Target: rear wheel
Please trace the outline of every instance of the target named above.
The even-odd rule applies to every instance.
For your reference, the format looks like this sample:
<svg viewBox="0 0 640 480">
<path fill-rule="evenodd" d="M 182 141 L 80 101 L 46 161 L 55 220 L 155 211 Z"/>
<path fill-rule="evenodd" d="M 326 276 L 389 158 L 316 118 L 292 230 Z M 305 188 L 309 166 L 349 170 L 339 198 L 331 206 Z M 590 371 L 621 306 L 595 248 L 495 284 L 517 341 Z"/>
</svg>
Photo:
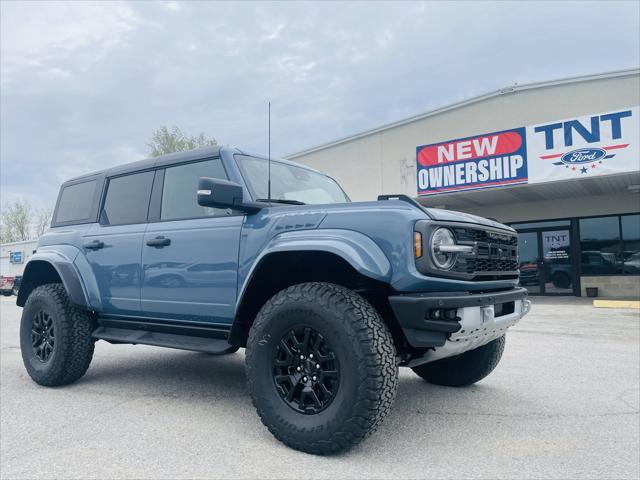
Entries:
<svg viewBox="0 0 640 480">
<path fill-rule="evenodd" d="M 46 284 L 38 287 L 31 292 L 23 310 L 21 322 L 20 335 L 21 353 L 27 372 L 36 383 L 46 386 L 54 386 L 72 383 L 84 375 L 92 359 L 95 342 L 91 335 L 95 327 L 95 321 L 89 313 L 72 304 L 62 284 Z"/>
<path fill-rule="evenodd" d="M 393 340 L 386 326 L 373 306 L 358 294 L 338 285 L 323 283 L 307 283 L 290 287 L 276 294 L 260 311 L 250 332 L 246 352 L 248 386 L 255 406 L 262 421 L 276 438 L 294 449 L 316 454 L 328 454 L 346 450 L 373 432 L 391 408 L 397 389 L 398 368 Z"/>
<path fill-rule="evenodd" d="M 415 373 L 430 383 L 443 386 L 467 386 L 476 383 L 490 374 L 498 364 L 504 351 L 505 335 L 473 350 L 468 351 L 454 357 L 446 358 L 411 368 Z"/>
</svg>

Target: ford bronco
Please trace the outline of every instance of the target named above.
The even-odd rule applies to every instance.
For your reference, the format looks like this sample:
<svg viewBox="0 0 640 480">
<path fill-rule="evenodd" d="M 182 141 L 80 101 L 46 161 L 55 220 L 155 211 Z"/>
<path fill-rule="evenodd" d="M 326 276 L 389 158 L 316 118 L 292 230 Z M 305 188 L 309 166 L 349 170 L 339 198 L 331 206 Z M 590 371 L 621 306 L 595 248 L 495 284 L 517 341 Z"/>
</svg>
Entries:
<svg viewBox="0 0 640 480">
<path fill-rule="evenodd" d="M 229 147 L 208 147 L 111 168 L 64 182 L 60 190 L 50 230 L 40 238 L 36 252 L 27 263 L 16 303 L 23 308 L 19 341 L 26 371 L 39 385 L 56 386 L 77 381 L 89 368 L 97 339 L 114 344 L 144 344 L 225 355 L 244 347 L 248 390 L 262 422 L 282 443 L 305 452 L 325 454 L 346 450 L 373 432 L 391 408 L 397 390 L 399 366 L 408 367 L 429 383 L 446 386 L 469 386 L 490 374 L 502 356 L 506 331 L 531 309 L 524 289 L 518 286 L 517 235 L 513 229 L 495 221 L 457 212 L 426 208 L 405 195 L 381 195 L 376 201 L 352 202 L 332 177 L 286 160 L 270 160 Z"/>
</svg>

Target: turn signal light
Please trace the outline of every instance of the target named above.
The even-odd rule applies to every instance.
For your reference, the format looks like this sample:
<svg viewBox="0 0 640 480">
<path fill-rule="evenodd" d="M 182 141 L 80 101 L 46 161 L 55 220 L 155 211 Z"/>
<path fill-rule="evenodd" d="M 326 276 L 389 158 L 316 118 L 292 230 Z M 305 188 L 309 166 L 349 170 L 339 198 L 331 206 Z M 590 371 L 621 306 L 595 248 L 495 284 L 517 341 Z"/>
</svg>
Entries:
<svg viewBox="0 0 640 480">
<path fill-rule="evenodd" d="M 419 232 L 414 232 L 414 254 L 415 258 L 420 258 L 422 255 L 422 234 Z"/>
</svg>

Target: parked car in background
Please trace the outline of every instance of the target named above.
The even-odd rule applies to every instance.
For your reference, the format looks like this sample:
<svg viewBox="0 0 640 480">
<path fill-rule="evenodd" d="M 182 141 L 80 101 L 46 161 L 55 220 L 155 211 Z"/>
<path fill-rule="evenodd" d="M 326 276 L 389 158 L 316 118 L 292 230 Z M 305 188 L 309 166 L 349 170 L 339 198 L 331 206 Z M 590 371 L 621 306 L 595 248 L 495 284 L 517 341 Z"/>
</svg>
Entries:
<svg viewBox="0 0 640 480">
<path fill-rule="evenodd" d="M 22 282 L 22 275 L 19 275 L 14 277 L 14 285 L 12 291 L 13 295 L 17 296 L 19 292 L 20 287 Z"/>
<path fill-rule="evenodd" d="M 10 296 L 14 294 L 14 290 L 17 277 L 6 276 L 2 276 L 0 279 L 0 294 L 6 296 Z M 15 294 L 17 294 L 17 290 L 15 290 Z M 19 288 L 19 282 L 18 285 Z"/>
</svg>

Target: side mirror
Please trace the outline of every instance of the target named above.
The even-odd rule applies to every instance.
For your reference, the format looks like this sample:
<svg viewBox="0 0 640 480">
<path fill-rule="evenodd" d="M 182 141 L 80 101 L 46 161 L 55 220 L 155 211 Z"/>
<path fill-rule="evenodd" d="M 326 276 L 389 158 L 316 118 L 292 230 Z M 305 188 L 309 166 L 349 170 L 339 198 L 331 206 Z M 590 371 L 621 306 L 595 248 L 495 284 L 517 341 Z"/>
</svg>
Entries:
<svg viewBox="0 0 640 480">
<path fill-rule="evenodd" d="M 200 177 L 198 184 L 197 196 L 199 205 L 207 207 L 220 208 L 230 208 L 244 211 L 251 213 L 258 211 L 260 207 L 256 205 L 243 202 L 243 189 L 241 185 L 227 180 L 205 177 Z"/>
</svg>

